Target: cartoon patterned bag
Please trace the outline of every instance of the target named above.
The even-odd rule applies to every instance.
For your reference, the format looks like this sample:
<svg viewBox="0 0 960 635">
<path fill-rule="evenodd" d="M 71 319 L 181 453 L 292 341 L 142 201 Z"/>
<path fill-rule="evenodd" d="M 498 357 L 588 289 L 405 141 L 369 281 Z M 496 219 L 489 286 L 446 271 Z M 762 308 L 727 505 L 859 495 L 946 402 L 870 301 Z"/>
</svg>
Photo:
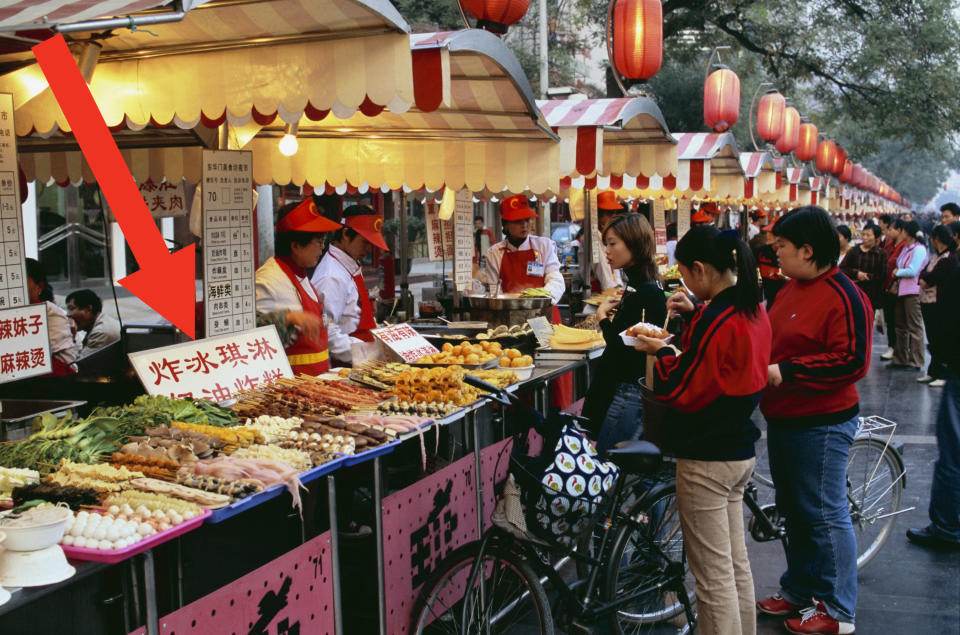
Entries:
<svg viewBox="0 0 960 635">
<path fill-rule="evenodd" d="M 556 438 L 545 438 L 541 456 L 530 458 L 524 465 L 514 462 L 514 473 L 521 486 L 528 530 L 539 538 L 564 547 L 573 547 L 580 535 L 591 528 L 593 519 L 601 510 L 605 495 L 611 491 L 620 471 L 613 463 L 600 460 L 595 445 L 577 426 L 568 423 L 563 425 Z"/>
</svg>

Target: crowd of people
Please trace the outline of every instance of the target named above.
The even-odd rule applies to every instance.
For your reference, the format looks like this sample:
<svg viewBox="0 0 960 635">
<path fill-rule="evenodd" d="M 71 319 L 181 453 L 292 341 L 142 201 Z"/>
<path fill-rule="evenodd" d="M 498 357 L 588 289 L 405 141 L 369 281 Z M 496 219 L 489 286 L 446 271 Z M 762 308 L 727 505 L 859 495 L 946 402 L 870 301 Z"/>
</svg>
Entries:
<svg viewBox="0 0 960 635">
<path fill-rule="evenodd" d="M 659 432 L 662 449 L 676 458 L 678 508 L 689 566 L 696 579 L 700 633 L 755 633 L 757 611 L 785 617 L 785 628 L 792 633 L 854 633 L 857 596 L 857 548 L 847 502 L 846 471 L 849 450 L 859 426 L 859 398 L 856 383 L 868 373 L 875 330 L 887 335 L 889 368 L 922 370 L 925 341 L 932 361 L 918 381 L 946 387 L 938 419 L 940 449 L 930 507 L 931 526 L 908 531 L 909 540 L 928 546 L 960 547 L 960 387 L 955 372 L 960 354 L 949 320 L 952 305 L 960 311 L 960 272 L 955 254 L 959 232 L 948 224 L 960 209 L 945 207 L 943 224 L 922 229 L 917 219 L 884 217 L 858 227 L 838 226 L 826 211 L 813 205 L 792 210 L 771 224 L 762 213 L 750 218 L 755 229 L 749 247 L 732 231 L 721 231 L 709 225 L 695 226 L 676 241 L 673 255 L 685 287 L 664 302 L 656 267 L 653 232 L 643 215 L 624 213 L 601 228 L 608 265 L 624 274 L 626 290 L 601 304 L 597 317 L 607 345 L 585 400 L 583 414 L 590 419 L 601 450 L 632 434 L 625 420 L 638 414 L 637 378 L 652 370 L 652 393 L 671 409 Z M 777 594 L 756 602 L 744 536 L 742 498 L 755 461 L 754 447 L 761 434 L 750 418 L 758 406 L 767 424 L 767 445 L 778 510 L 785 517 L 787 562 Z M 642 346 L 628 347 L 618 335 L 625 327 L 641 320 L 660 324 L 668 313 L 682 320 L 678 346 L 639 336 Z"/>
</svg>

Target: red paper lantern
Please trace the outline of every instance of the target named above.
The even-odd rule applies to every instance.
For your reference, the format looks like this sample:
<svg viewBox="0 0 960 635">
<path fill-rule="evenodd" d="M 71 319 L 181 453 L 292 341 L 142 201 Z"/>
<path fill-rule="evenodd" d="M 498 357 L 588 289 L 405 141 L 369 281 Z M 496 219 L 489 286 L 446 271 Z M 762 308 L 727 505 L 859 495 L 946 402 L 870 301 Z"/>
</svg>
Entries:
<svg viewBox="0 0 960 635">
<path fill-rule="evenodd" d="M 778 152 L 782 154 L 787 154 L 795 150 L 799 146 L 801 120 L 799 112 L 793 107 L 787 107 L 784 112 L 784 119 L 783 132 L 777 141 L 775 146 Z"/>
<path fill-rule="evenodd" d="M 649 79 L 660 69 L 662 60 L 662 7 L 659 0 L 614 0 L 613 47 L 615 67 L 624 77 L 632 79 Z"/>
<path fill-rule="evenodd" d="M 725 66 L 721 66 L 707 77 L 704 87 L 704 119 L 707 126 L 717 132 L 724 132 L 737 122 L 739 114 L 740 100 L 740 81 L 735 72 Z"/>
<path fill-rule="evenodd" d="M 847 157 L 846 151 L 841 147 L 837 146 L 837 147 L 832 167 L 831 166 L 830 172 L 835 175 L 839 175 L 842 171 Z"/>
<path fill-rule="evenodd" d="M 777 90 L 769 90 L 760 100 L 758 107 L 758 115 L 757 130 L 760 137 L 768 141 L 775 142 L 782 136 L 784 124 L 785 99 Z"/>
<path fill-rule="evenodd" d="M 830 140 L 823 140 L 818 146 L 816 156 L 816 169 L 820 172 L 829 172 L 832 168 L 836 156 L 837 148 L 836 144 Z"/>
<path fill-rule="evenodd" d="M 818 130 L 817 126 L 811 123 L 804 123 L 800 125 L 799 138 L 799 142 L 795 152 L 797 159 L 801 161 L 808 161 L 812 160 L 816 157 L 818 144 Z"/>
<path fill-rule="evenodd" d="M 838 177 L 840 182 L 847 183 L 851 181 L 853 172 L 853 162 L 847 158 L 844 162 L 844 167 Z"/>
<path fill-rule="evenodd" d="M 505 33 L 508 27 L 522 19 L 529 7 L 530 0 L 460 0 L 461 6 L 469 13 L 478 20 L 478 27 L 500 34 Z"/>
</svg>

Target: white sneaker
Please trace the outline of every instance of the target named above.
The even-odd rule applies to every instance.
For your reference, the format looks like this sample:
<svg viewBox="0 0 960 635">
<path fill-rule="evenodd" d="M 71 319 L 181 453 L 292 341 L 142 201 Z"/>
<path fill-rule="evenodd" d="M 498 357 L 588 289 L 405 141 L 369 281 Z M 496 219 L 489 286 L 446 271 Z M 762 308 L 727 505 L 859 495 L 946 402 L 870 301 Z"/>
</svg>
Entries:
<svg viewBox="0 0 960 635">
<path fill-rule="evenodd" d="M 892 347 L 888 347 L 888 348 L 885 353 L 882 354 L 881 357 L 882 360 L 890 360 L 892 359 L 894 354 L 894 350 Z"/>
<path fill-rule="evenodd" d="M 928 385 L 928 386 L 937 388 L 945 386 L 945 382 L 946 383 L 944 379 L 938 379 L 931 381 Z"/>
<path fill-rule="evenodd" d="M 933 381 L 935 379 L 931 376 L 929 375 L 925 375 L 920 377 L 919 377 L 915 380 L 919 383 L 928 383 Z"/>
</svg>

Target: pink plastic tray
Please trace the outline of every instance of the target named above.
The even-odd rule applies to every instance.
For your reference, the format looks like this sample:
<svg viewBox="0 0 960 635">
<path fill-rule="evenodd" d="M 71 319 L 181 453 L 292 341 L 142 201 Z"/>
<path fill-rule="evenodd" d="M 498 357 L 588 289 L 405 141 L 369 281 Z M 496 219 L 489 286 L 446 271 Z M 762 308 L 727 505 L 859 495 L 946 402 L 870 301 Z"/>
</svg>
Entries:
<svg viewBox="0 0 960 635">
<path fill-rule="evenodd" d="M 68 559 L 74 560 L 93 561 L 107 563 L 118 563 L 192 530 L 201 525 L 211 514 L 211 510 L 205 509 L 200 515 L 166 531 L 160 532 L 121 550 L 95 550 L 64 545 L 61 546 Z"/>
</svg>

